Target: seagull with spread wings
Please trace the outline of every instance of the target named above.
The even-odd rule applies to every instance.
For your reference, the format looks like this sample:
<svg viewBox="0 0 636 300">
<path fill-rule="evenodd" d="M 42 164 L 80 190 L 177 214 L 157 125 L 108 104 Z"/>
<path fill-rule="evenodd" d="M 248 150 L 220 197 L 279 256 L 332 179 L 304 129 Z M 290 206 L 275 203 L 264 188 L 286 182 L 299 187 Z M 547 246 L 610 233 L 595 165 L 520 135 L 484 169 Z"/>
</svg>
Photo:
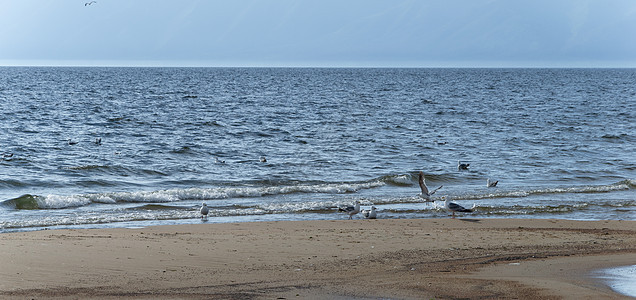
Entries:
<svg viewBox="0 0 636 300">
<path fill-rule="evenodd" d="M 421 189 L 421 194 L 420 192 L 419 196 L 427 201 L 427 202 L 432 201 L 431 196 L 437 191 L 443 187 L 443 185 L 437 188 L 430 192 L 429 191 L 427 185 L 426 186 L 424 175 L 422 171 L 420 171 L 419 174 L 419 185 Z"/>
</svg>

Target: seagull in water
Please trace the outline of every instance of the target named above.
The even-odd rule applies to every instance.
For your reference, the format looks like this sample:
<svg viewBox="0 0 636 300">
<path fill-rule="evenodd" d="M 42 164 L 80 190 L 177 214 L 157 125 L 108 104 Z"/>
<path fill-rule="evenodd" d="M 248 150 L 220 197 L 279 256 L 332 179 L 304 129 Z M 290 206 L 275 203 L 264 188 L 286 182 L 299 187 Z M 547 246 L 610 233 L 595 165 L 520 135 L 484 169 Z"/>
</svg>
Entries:
<svg viewBox="0 0 636 300">
<path fill-rule="evenodd" d="M 466 163 L 461 163 L 458 159 L 458 170 L 468 170 L 470 164 Z"/>
<path fill-rule="evenodd" d="M 419 196 L 424 199 L 428 202 L 431 201 L 431 196 L 437 191 L 443 187 L 443 185 L 430 192 L 429 191 L 425 182 L 425 179 L 422 171 L 420 171 L 419 174 L 419 185 L 421 189 L 421 194 L 420 192 Z"/>
<path fill-rule="evenodd" d="M 352 217 L 360 212 L 360 202 L 357 200 L 356 199 L 354 206 L 350 206 L 342 208 L 339 208 L 339 211 L 341 211 L 345 212 L 349 214 L 349 219 L 352 219 Z"/>
<path fill-rule="evenodd" d="M 201 207 L 200 210 L 201 215 L 201 219 L 207 219 L 209 211 L 209 210 L 206 203 L 204 202 Z"/>
<path fill-rule="evenodd" d="M 488 188 L 492 187 L 496 187 L 498 183 L 498 181 L 491 182 L 489 178 L 487 180 L 487 186 Z"/>
<path fill-rule="evenodd" d="M 447 211 L 452 212 L 452 217 L 454 220 L 455 216 L 455 212 L 474 212 L 472 211 L 474 210 L 465 208 L 458 204 L 452 202 L 448 202 L 448 201 L 445 196 L 443 197 L 444 201 L 444 207 Z"/>
<path fill-rule="evenodd" d="M 376 219 L 377 217 L 376 207 L 374 206 L 372 206 L 370 210 L 364 210 L 362 211 L 362 215 L 367 219 Z"/>
</svg>

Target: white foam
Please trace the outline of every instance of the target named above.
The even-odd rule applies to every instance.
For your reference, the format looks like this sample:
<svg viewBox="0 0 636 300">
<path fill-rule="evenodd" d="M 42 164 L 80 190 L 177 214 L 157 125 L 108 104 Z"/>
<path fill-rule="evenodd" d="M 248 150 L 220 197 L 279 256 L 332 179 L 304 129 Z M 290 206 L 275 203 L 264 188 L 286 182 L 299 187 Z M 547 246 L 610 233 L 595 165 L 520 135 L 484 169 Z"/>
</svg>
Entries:
<svg viewBox="0 0 636 300">
<path fill-rule="evenodd" d="M 87 205 L 91 203 L 90 199 L 81 195 L 62 196 L 58 195 L 51 194 L 43 197 L 35 197 L 38 204 L 38 207 L 48 209 L 57 209 L 69 207 L 77 207 Z"/>
<path fill-rule="evenodd" d="M 257 197 L 298 193 L 322 193 L 337 194 L 354 193 L 363 189 L 369 189 L 385 185 L 380 181 L 373 181 L 362 183 L 333 183 L 327 184 L 305 185 L 274 186 L 268 187 L 234 187 L 200 188 L 175 189 L 151 191 L 123 192 L 96 194 L 70 195 L 66 196 L 53 194 L 41 197 L 37 197 L 38 207 L 46 209 L 58 209 L 62 208 L 83 206 L 92 203 L 98 203 L 113 204 L 118 202 L 147 203 L 164 203 L 175 202 L 185 200 L 207 200 L 250 197 Z"/>
<path fill-rule="evenodd" d="M 636 264 L 631 266 L 627 266 L 609 269 L 602 270 L 599 278 L 604 280 L 613 290 L 624 295 L 632 297 L 636 297 Z"/>
</svg>

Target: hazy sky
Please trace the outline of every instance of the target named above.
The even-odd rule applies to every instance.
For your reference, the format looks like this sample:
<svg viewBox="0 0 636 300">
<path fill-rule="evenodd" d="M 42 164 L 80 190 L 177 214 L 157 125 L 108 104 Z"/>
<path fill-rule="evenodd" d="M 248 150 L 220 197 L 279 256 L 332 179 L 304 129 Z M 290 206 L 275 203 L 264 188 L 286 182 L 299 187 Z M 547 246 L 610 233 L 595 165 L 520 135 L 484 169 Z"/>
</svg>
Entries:
<svg viewBox="0 0 636 300">
<path fill-rule="evenodd" d="M 531 66 L 636 67 L 636 0 L 308 0 L 99 0 L 90 6 L 83 0 L 0 0 L 0 65 L 154 65 L 177 66 L 410 66 L 414 67 L 463 66 Z"/>
</svg>

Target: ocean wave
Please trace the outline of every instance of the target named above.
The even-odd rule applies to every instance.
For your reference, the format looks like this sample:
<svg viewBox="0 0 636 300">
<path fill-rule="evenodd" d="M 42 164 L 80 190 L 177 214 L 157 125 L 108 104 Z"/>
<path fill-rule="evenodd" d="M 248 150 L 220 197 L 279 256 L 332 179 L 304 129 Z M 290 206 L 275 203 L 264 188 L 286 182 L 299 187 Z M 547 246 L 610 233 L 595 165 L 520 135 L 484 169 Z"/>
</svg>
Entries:
<svg viewBox="0 0 636 300">
<path fill-rule="evenodd" d="M 60 209 L 84 206 L 94 203 L 106 204 L 127 203 L 166 203 L 195 200 L 200 201 L 208 201 L 235 198 L 251 198 L 304 193 L 309 194 L 353 194 L 363 190 L 372 189 L 388 185 L 409 187 L 413 185 L 413 175 L 398 174 L 385 176 L 373 180 L 358 182 L 328 183 L 279 183 L 273 186 L 258 185 L 237 187 L 187 188 L 147 191 L 116 192 L 68 195 L 36 195 L 26 194 L 16 198 L 3 201 L 0 205 L 6 208 L 17 209 Z M 554 187 L 523 190 L 510 190 L 498 189 L 494 191 L 454 194 L 447 195 L 448 199 L 454 201 L 505 198 L 520 198 L 545 194 L 588 193 L 601 193 L 634 189 L 636 181 L 632 180 L 624 180 L 613 184 L 593 186 Z M 320 206 L 324 208 L 341 206 L 343 203 L 331 203 L 317 202 L 308 207 L 300 206 L 295 208 L 291 207 L 299 204 L 283 204 L 288 207 L 273 207 L 281 204 L 264 204 L 260 209 L 278 211 L 293 211 L 320 210 Z M 413 196 L 409 197 L 381 198 L 373 200 L 377 204 L 422 202 L 420 198 Z"/>
<path fill-rule="evenodd" d="M 617 191 L 634 189 L 636 181 L 632 180 L 624 180 L 613 184 L 605 185 L 590 185 L 582 186 L 560 187 L 541 188 L 525 190 L 501 190 L 481 194 L 473 193 L 451 196 L 448 198 L 452 200 L 489 199 L 494 198 L 517 198 L 528 197 L 533 195 L 550 194 L 588 193 L 603 193 Z"/>
<path fill-rule="evenodd" d="M 363 189 L 371 189 L 385 185 L 384 181 L 375 180 L 367 182 L 302 184 L 281 186 L 226 187 L 208 188 L 193 188 L 150 191 L 122 192 L 88 194 L 66 195 L 24 195 L 20 197 L 2 202 L 2 206 L 18 209 L 58 209 L 84 206 L 93 203 L 113 204 L 121 202 L 132 203 L 164 203 L 188 200 L 210 200 L 234 198 L 242 198 L 272 196 L 299 193 L 312 193 L 343 194 L 354 193 Z"/>
</svg>

